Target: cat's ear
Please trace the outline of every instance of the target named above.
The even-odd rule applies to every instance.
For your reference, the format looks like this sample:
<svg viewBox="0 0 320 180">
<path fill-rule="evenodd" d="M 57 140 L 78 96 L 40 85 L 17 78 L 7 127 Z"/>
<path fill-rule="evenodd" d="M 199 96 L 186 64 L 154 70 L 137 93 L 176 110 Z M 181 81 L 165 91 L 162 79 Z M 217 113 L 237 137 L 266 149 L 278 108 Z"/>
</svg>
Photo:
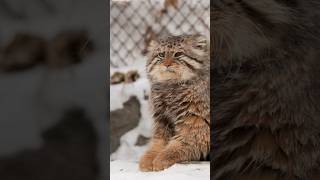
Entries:
<svg viewBox="0 0 320 180">
<path fill-rule="evenodd" d="M 194 48 L 206 51 L 207 49 L 208 51 L 208 45 L 209 47 L 208 42 L 207 37 L 206 37 L 203 35 L 202 35 L 198 34 L 200 35 L 195 35 L 191 38 L 193 39 L 192 42 L 193 42 L 192 45 Z"/>
<path fill-rule="evenodd" d="M 154 51 L 154 50 L 159 44 L 158 40 L 154 40 L 154 39 L 150 41 L 148 48 L 148 52 L 150 52 Z"/>
</svg>

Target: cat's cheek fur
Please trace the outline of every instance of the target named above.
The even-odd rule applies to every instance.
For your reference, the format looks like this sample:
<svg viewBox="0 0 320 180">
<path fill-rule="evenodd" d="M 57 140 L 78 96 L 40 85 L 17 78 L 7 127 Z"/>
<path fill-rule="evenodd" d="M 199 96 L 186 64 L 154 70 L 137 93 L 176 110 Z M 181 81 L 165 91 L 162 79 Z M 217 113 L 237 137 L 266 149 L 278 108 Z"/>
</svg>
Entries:
<svg viewBox="0 0 320 180">
<path fill-rule="evenodd" d="M 204 56 L 208 53 L 203 49 L 200 49 L 190 48 L 190 51 L 194 54 L 195 54 L 200 57 Z"/>
<path fill-rule="evenodd" d="M 154 67 L 152 71 L 149 72 L 149 76 L 151 77 L 152 81 L 159 82 L 163 82 L 169 80 L 178 80 L 176 81 L 184 80 L 188 80 L 194 77 L 195 75 L 192 71 L 184 67 L 177 65 L 173 66 L 174 72 L 166 72 L 165 67 L 158 65 Z"/>
<path fill-rule="evenodd" d="M 186 69 L 182 72 L 181 76 L 181 80 L 188 80 L 192 79 L 195 75 L 194 73 L 189 70 L 186 70 Z"/>
</svg>

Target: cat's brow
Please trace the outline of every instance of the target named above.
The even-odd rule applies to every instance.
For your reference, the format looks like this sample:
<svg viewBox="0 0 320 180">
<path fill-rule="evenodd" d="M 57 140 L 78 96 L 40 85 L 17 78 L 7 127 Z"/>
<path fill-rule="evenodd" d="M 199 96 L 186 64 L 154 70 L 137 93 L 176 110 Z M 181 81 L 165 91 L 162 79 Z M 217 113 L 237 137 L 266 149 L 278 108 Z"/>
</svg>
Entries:
<svg viewBox="0 0 320 180">
<path fill-rule="evenodd" d="M 189 55 L 184 53 L 184 55 L 192 60 L 198 62 L 196 63 L 202 64 L 203 62 L 199 60 L 198 59 L 193 57 Z"/>
</svg>

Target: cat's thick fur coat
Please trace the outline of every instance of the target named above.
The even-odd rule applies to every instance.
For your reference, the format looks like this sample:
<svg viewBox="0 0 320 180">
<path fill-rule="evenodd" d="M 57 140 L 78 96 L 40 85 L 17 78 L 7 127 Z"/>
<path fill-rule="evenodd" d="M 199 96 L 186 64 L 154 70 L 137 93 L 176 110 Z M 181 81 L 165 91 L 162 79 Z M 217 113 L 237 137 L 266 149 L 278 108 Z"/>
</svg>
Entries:
<svg viewBox="0 0 320 180">
<path fill-rule="evenodd" d="M 320 43 L 320 12 L 320 2 L 316 0 L 213 0 L 211 4 L 211 94 L 212 100 L 211 105 L 211 141 L 211 178 L 218 180 L 320 180 L 320 55 L 319 51 Z"/>
<path fill-rule="evenodd" d="M 186 161 L 205 159 L 210 151 L 210 116 L 209 71 L 209 45 L 203 37 L 195 35 L 193 36 L 187 36 L 169 37 L 161 43 L 152 48 L 150 58 L 147 64 L 147 70 L 149 78 L 151 82 L 151 99 L 154 115 L 154 131 L 150 147 L 140 160 L 140 169 L 143 171 L 158 171 L 169 167 L 175 163 Z M 160 54 L 161 57 L 156 57 Z"/>
</svg>

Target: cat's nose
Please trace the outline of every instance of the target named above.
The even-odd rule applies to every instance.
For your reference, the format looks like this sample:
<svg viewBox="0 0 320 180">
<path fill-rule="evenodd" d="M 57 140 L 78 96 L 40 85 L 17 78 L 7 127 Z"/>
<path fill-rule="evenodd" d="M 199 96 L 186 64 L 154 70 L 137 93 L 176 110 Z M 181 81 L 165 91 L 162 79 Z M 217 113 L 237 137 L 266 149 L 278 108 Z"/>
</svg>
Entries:
<svg viewBox="0 0 320 180">
<path fill-rule="evenodd" d="M 168 58 L 164 60 L 163 63 L 164 66 L 168 67 L 172 65 L 173 61 L 171 58 Z"/>
</svg>

